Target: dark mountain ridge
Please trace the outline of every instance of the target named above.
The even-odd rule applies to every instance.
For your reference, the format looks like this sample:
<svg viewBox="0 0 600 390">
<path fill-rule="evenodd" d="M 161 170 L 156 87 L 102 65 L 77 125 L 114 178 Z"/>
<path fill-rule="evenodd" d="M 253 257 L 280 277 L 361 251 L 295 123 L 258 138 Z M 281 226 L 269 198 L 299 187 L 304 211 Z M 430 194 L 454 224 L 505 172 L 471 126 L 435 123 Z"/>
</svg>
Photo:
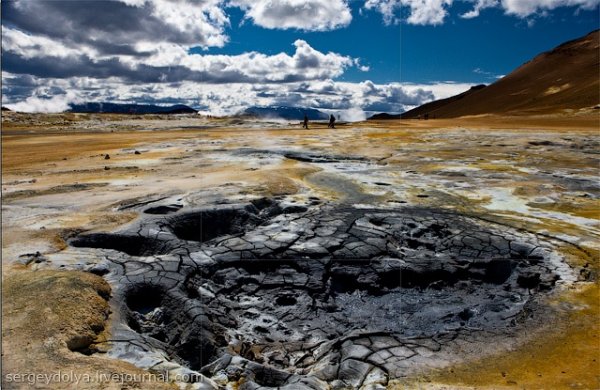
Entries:
<svg viewBox="0 0 600 390">
<path fill-rule="evenodd" d="M 70 108 L 69 112 L 80 113 L 104 113 L 127 114 L 187 114 L 196 113 L 198 112 L 188 106 L 179 104 L 170 106 L 147 105 L 137 104 L 130 104 L 104 103 L 87 102 L 89 103 L 77 104 L 70 104 Z"/>
</svg>

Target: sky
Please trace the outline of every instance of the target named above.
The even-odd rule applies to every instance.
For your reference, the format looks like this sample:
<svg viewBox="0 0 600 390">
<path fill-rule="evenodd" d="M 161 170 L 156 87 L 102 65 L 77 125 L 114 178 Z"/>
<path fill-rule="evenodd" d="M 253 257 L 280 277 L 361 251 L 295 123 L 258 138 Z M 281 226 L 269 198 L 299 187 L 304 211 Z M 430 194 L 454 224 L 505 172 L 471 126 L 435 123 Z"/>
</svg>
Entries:
<svg viewBox="0 0 600 390">
<path fill-rule="evenodd" d="M 30 112 L 59 112 L 68 109 L 70 103 L 94 102 L 184 104 L 213 115 L 235 114 L 250 106 L 278 105 L 308 107 L 339 114 L 346 120 L 360 120 L 375 112 L 402 112 L 429 101 L 457 94 L 477 84 L 490 84 L 540 53 L 598 28 L 600 24 L 599 0 L 194 0 L 2 1 L 2 105 L 16 110 Z"/>
</svg>

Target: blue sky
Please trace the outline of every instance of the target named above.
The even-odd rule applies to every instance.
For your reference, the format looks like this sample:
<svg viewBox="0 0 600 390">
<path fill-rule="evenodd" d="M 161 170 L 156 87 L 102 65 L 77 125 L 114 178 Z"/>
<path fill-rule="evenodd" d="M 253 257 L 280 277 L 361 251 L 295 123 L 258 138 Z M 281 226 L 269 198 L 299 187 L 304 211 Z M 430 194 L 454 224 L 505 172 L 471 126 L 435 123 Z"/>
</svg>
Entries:
<svg viewBox="0 0 600 390">
<path fill-rule="evenodd" d="M 599 28 L 599 0 L 280 0 L 206 0 L 202 2 L 161 0 L 121 0 L 117 1 L 2 1 L 2 103 L 22 111 L 58 111 L 66 109 L 71 102 L 106 101 L 166 104 L 183 103 L 210 113 L 232 114 L 252 105 L 285 105 L 304 106 L 339 112 L 358 118 L 373 112 L 400 112 L 431 100 L 461 92 L 473 84 L 490 83 L 540 53 Z"/>
<path fill-rule="evenodd" d="M 443 25 L 412 25 L 405 23 L 385 25 L 376 10 L 358 12 L 364 3 L 357 1 L 350 2 L 353 18 L 347 27 L 324 32 L 266 29 L 244 20 L 244 14 L 240 9 L 230 8 L 231 27 L 228 31 L 230 42 L 222 48 L 211 48 L 206 51 L 199 47 L 191 48 L 193 53 L 238 54 L 252 50 L 270 54 L 283 52 L 293 53 L 292 43 L 297 39 L 304 39 L 314 48 L 322 52 L 333 51 L 360 58 L 362 62 L 370 67 L 368 78 L 377 83 L 400 81 L 419 83 L 430 83 L 448 80 L 477 83 L 491 83 L 496 75 L 504 75 L 535 56 L 566 41 L 580 37 L 598 28 L 600 24 L 598 9 L 583 11 L 576 7 L 560 7 L 543 16 L 535 15 L 525 18 L 508 15 L 500 8 L 485 9 L 478 18 L 466 19 L 459 17 L 473 7 L 468 3 L 456 3 L 451 7 L 452 13 Z M 351 69 L 338 79 L 350 81 L 363 81 L 367 75 L 355 69 Z"/>
</svg>

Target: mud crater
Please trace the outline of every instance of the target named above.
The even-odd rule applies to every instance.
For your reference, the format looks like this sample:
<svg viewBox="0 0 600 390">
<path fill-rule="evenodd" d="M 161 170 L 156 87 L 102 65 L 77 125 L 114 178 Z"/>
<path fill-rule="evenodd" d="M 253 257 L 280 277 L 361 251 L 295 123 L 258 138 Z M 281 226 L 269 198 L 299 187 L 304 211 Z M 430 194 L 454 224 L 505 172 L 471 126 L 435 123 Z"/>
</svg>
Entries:
<svg viewBox="0 0 600 390">
<path fill-rule="evenodd" d="M 569 281 L 573 272 L 558 258 L 551 245 L 530 234 L 488 224 L 450 212 L 421 208 L 400 208 L 396 210 L 362 209 L 324 204 L 290 205 L 271 199 L 259 199 L 246 204 L 216 206 L 191 210 L 182 209 L 166 215 L 148 215 L 124 232 L 80 235 L 71 241 L 71 246 L 109 249 L 106 254 L 126 318 L 126 325 L 140 341 L 161 349 L 186 366 L 210 376 L 225 374 L 230 382 L 245 378 L 246 386 L 321 388 L 324 382 L 339 388 L 384 385 L 392 378 L 402 377 L 425 361 L 435 365 L 448 356 L 460 340 L 485 344 L 492 335 L 510 335 L 533 316 L 545 315 L 539 298 L 553 289 L 559 280 Z"/>
</svg>

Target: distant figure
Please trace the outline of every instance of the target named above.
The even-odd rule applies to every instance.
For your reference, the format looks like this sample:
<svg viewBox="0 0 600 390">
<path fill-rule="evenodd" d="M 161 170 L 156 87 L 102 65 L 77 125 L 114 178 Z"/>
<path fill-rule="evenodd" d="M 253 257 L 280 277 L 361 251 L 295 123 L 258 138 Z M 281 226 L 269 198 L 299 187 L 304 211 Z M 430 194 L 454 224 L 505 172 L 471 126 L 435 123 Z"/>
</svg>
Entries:
<svg viewBox="0 0 600 390">
<path fill-rule="evenodd" d="M 306 113 L 304 116 L 303 124 L 303 128 L 308 129 L 308 117 Z"/>
<path fill-rule="evenodd" d="M 329 120 L 328 128 L 335 128 L 335 123 L 336 119 L 334 115 L 332 114 L 331 113 Z"/>
</svg>

